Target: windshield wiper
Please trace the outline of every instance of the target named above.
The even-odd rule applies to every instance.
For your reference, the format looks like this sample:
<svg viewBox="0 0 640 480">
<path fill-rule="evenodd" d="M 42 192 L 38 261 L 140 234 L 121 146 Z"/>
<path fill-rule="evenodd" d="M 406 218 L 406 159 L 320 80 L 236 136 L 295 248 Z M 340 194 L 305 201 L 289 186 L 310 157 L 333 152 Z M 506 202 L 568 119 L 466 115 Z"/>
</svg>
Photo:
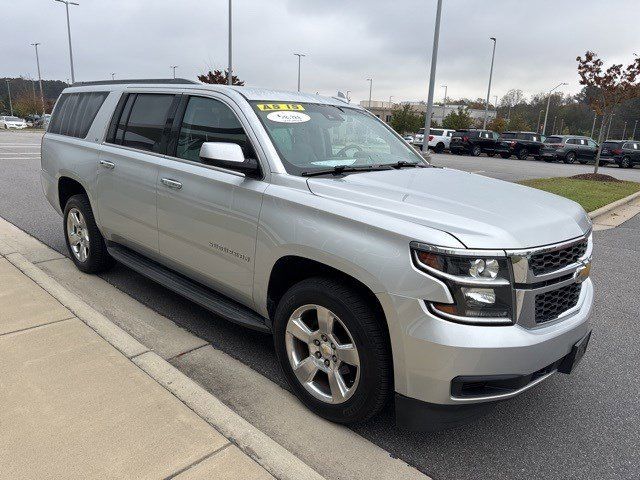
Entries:
<svg viewBox="0 0 640 480">
<path fill-rule="evenodd" d="M 392 165 L 376 165 L 358 166 L 338 165 L 330 169 L 326 169 L 309 171 L 302 172 L 301 175 L 309 177 L 312 176 L 327 175 L 325 174 L 339 175 L 349 172 L 361 172 L 370 171 L 387 170 L 391 169 Z"/>
<path fill-rule="evenodd" d="M 425 164 L 418 162 L 410 162 L 402 160 L 392 164 L 390 164 L 386 165 L 392 168 L 399 169 L 400 169 L 404 167 L 414 167 L 425 168 L 426 166 Z"/>
</svg>

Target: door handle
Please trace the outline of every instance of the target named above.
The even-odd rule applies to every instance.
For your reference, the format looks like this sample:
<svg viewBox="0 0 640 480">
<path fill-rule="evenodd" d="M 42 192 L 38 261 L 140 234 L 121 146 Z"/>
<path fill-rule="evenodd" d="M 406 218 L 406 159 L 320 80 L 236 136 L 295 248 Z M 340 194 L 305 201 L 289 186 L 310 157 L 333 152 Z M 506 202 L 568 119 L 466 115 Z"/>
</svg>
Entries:
<svg viewBox="0 0 640 480">
<path fill-rule="evenodd" d="M 170 187 L 168 188 L 178 189 L 178 190 L 182 188 L 182 183 L 178 181 L 166 178 L 162 178 L 161 181 L 165 186 Z"/>
<path fill-rule="evenodd" d="M 115 164 L 112 162 L 104 160 L 100 160 L 99 163 L 102 166 L 108 169 L 112 169 L 115 168 Z"/>
</svg>

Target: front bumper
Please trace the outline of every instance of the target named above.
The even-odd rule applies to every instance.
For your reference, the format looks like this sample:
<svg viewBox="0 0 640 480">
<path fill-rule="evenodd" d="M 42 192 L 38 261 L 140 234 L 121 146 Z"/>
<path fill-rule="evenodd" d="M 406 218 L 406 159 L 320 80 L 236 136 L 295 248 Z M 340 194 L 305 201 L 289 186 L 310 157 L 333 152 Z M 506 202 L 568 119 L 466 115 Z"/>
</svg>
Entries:
<svg viewBox="0 0 640 480">
<path fill-rule="evenodd" d="M 530 375 L 543 369 L 566 356 L 576 342 L 586 335 L 593 302 L 593 285 L 589 279 L 582 283 L 581 297 L 573 314 L 559 321 L 530 328 L 518 324 L 507 326 L 482 326 L 458 324 L 437 317 L 429 311 L 422 300 L 389 294 L 378 294 L 389 322 L 394 358 L 395 388 L 397 393 L 416 400 L 441 405 L 459 405 L 489 402 L 509 398 L 521 393 L 522 389 L 498 395 L 467 397 L 457 396 L 452 390 L 453 380 L 458 377 L 509 375 Z"/>
</svg>

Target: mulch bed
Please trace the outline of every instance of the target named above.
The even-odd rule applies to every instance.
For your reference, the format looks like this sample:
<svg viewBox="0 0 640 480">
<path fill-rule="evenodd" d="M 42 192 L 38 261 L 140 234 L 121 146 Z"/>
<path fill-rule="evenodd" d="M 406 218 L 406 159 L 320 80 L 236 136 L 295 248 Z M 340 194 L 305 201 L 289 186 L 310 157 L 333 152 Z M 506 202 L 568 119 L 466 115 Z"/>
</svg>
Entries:
<svg viewBox="0 0 640 480">
<path fill-rule="evenodd" d="M 622 183 L 623 181 L 609 175 L 603 174 L 587 173 L 589 174 L 583 174 L 575 175 L 568 178 L 585 180 L 602 181 L 618 183 Z"/>
</svg>

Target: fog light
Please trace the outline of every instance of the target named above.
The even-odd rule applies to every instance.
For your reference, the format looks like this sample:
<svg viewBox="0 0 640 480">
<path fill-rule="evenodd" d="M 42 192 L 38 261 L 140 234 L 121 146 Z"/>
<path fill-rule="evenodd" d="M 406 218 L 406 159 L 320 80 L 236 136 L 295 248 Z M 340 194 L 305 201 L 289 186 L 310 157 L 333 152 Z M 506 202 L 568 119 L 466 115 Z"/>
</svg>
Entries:
<svg viewBox="0 0 640 480">
<path fill-rule="evenodd" d="M 496 294 L 493 289 L 483 288 L 474 288 L 462 287 L 461 290 L 469 306 L 484 306 L 491 305 L 495 304 L 496 300 Z"/>
</svg>

